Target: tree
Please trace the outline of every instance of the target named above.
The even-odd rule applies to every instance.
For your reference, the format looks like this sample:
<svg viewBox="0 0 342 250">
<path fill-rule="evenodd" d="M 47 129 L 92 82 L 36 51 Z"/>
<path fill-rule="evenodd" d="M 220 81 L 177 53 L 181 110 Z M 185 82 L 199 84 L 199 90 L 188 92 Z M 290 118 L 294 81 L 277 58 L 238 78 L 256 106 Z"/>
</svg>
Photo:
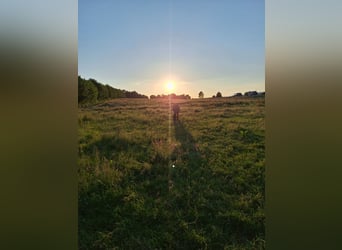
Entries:
<svg viewBox="0 0 342 250">
<path fill-rule="evenodd" d="M 204 98 L 204 94 L 201 90 L 199 93 L 199 98 Z"/>
<path fill-rule="evenodd" d="M 79 77 L 78 80 L 78 102 L 81 103 L 93 103 L 97 101 L 98 95 L 98 91 L 96 87 L 93 82 L 89 81 L 90 80 L 85 80 Z"/>
<path fill-rule="evenodd" d="M 242 93 L 238 92 L 240 93 L 236 93 L 232 96 L 234 97 L 238 97 L 242 96 Z"/>
<path fill-rule="evenodd" d="M 217 92 L 216 97 L 222 97 L 222 96 L 221 92 Z"/>
<path fill-rule="evenodd" d="M 105 100 L 109 98 L 109 93 L 108 89 L 105 85 L 98 83 L 96 85 L 98 92 L 98 100 Z"/>
<path fill-rule="evenodd" d="M 245 96 L 254 96 L 258 95 L 257 91 L 247 91 L 249 92 L 245 92 L 244 95 Z"/>
</svg>

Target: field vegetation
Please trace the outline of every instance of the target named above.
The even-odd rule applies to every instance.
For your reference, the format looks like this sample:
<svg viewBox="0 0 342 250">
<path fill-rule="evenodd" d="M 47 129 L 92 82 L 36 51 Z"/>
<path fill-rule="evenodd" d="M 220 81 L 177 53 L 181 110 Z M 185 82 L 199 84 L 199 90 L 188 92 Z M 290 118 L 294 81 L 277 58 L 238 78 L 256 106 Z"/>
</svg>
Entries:
<svg viewBox="0 0 342 250">
<path fill-rule="evenodd" d="M 169 99 L 117 99 L 106 101 L 93 105 L 79 107 L 78 121 L 79 127 L 79 170 L 79 249 L 265 249 L 265 215 L 264 210 L 265 194 L 265 97 L 245 97 L 223 98 L 173 100 L 181 105 L 180 120 L 175 122 L 171 121 Z"/>
</svg>

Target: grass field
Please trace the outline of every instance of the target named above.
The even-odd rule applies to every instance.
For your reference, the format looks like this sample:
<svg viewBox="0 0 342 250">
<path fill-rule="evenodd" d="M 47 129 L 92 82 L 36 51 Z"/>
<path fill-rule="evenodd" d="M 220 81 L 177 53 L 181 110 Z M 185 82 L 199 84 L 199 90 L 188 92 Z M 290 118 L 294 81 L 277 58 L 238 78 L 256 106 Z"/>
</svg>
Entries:
<svg viewBox="0 0 342 250">
<path fill-rule="evenodd" d="M 181 106 L 180 121 L 176 122 L 170 121 L 169 100 L 116 99 L 92 106 L 79 108 L 79 249 L 265 249 L 265 216 L 264 212 L 265 170 L 265 97 L 219 98 L 184 100 L 177 100 Z"/>
</svg>

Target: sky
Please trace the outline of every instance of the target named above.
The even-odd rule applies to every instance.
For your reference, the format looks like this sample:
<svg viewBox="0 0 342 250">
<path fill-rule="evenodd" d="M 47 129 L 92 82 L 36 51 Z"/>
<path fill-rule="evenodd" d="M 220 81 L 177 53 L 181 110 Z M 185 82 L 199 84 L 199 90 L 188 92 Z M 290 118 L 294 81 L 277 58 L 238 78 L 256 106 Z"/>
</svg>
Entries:
<svg viewBox="0 0 342 250">
<path fill-rule="evenodd" d="M 265 91 L 265 16 L 263 0 L 116 0 L 102 0 L 98 1 L 88 0 L 80 0 L 78 6 L 78 59 L 79 75 L 86 79 L 91 78 L 114 87 L 149 95 L 166 94 L 170 92 L 178 94 L 188 94 L 192 97 L 198 97 L 198 92 L 203 91 L 205 97 L 210 97 L 220 91 L 223 96 L 229 96 L 235 93 L 255 90 L 260 91 Z M 171 92 L 165 87 L 170 80 L 174 83 L 174 88 Z"/>
</svg>

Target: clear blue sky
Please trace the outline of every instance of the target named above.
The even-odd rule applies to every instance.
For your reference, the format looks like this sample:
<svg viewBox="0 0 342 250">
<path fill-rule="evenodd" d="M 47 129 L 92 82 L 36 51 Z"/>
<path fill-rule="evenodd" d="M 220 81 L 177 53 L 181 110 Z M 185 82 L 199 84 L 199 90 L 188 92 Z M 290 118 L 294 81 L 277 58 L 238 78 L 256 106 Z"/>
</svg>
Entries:
<svg viewBox="0 0 342 250">
<path fill-rule="evenodd" d="M 202 90 L 207 98 L 219 91 L 226 97 L 236 92 L 243 92 L 251 90 L 265 91 L 265 55 L 265 28 L 264 1 L 258 0 L 112 0 L 79 0 L 78 46 L 79 74 L 86 79 L 91 78 L 120 89 L 133 90 L 146 95 L 167 93 L 165 86 L 169 80 L 174 82 L 175 88 L 172 92 L 179 94 L 189 94 L 193 97 L 198 97 L 198 93 Z"/>
</svg>

